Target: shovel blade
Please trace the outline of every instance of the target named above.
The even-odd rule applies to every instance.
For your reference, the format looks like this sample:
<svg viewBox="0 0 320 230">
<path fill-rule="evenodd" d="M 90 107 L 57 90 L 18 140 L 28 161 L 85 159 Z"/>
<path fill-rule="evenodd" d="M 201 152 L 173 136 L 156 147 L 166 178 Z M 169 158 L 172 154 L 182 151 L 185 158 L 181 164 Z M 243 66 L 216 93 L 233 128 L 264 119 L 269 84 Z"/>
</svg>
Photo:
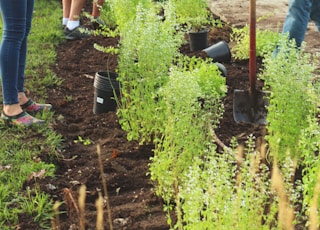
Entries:
<svg viewBox="0 0 320 230">
<path fill-rule="evenodd" d="M 257 91 L 253 98 L 250 94 L 249 91 L 241 90 L 236 90 L 234 91 L 233 100 L 233 115 L 235 122 L 240 123 L 250 123 L 266 125 L 267 123 L 266 119 L 267 115 L 267 108 L 268 104 L 267 97 L 267 92 Z"/>
</svg>

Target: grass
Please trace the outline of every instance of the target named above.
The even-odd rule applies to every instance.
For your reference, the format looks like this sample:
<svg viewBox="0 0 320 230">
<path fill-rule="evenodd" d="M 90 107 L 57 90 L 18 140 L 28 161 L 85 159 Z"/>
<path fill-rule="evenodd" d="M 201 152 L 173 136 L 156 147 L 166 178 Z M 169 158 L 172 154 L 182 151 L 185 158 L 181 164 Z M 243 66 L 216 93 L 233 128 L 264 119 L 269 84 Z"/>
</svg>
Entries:
<svg viewBox="0 0 320 230">
<path fill-rule="evenodd" d="M 54 164 L 41 161 L 39 156 L 48 155 L 53 158 L 62 141 L 62 137 L 49 128 L 49 124 L 53 117 L 53 112 L 45 112 L 38 116 L 48 121 L 44 127 L 40 127 L 29 129 L 16 128 L 16 127 L 9 128 L 0 122 L 0 141 L 1 139 L 0 151 L 0 229 L 16 229 L 19 223 L 19 216 L 29 217 L 31 222 L 42 229 L 50 229 L 50 220 L 52 216 L 53 204 L 48 195 L 41 192 L 39 188 L 30 185 L 32 181 L 45 177 L 53 177 L 55 172 L 55 168 Z M 46 99 L 48 88 L 61 84 L 61 80 L 49 68 L 55 61 L 56 56 L 55 47 L 62 39 L 62 34 L 59 21 L 62 14 L 61 6 L 58 1 L 45 1 L 35 1 L 34 15 L 31 33 L 29 37 L 28 46 L 28 55 L 26 71 L 26 89 L 32 93 L 32 97 L 41 102 Z M 2 97 L 0 94 L 0 101 Z"/>
</svg>

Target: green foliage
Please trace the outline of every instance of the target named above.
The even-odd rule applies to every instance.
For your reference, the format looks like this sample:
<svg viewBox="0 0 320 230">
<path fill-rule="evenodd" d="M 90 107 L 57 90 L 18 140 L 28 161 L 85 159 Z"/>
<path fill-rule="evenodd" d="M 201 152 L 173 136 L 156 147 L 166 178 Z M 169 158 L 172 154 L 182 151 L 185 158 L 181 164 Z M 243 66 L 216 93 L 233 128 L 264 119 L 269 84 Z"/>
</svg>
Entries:
<svg viewBox="0 0 320 230">
<path fill-rule="evenodd" d="M 4 138 L 7 142 L 0 150 L 3 154 L 0 160 L 0 184 L 6 185 L 6 189 L 1 189 L 0 197 L 2 202 L 0 202 L 0 209 L 4 211 L 0 216 L 0 222 L 6 223 L 6 226 L 8 226 L 16 224 L 18 220 L 17 215 L 28 211 L 25 207 L 37 205 L 35 202 L 38 198 L 30 199 L 30 197 L 26 198 L 23 194 L 19 192 L 23 184 L 33 173 L 37 173 L 44 169 L 44 176 L 53 176 L 55 171 L 55 166 L 52 164 L 48 164 L 41 161 L 35 162 L 36 153 L 40 153 L 39 149 L 37 150 L 36 146 L 41 146 L 46 147 L 40 141 L 21 145 L 21 143 L 29 143 L 23 139 L 24 133 L 19 133 L 15 136 L 17 141 L 13 141 L 9 135 Z M 41 204 L 46 206 L 46 212 L 39 211 L 36 215 L 35 221 L 44 224 L 49 225 L 49 218 L 42 219 L 42 217 L 50 215 L 50 199 L 45 194 L 39 193 L 37 195 L 41 200 Z M 36 211 L 37 209 L 32 210 Z"/>
<path fill-rule="evenodd" d="M 45 173 L 41 176 L 53 177 L 55 170 L 54 164 L 44 162 L 37 156 L 44 155 L 56 157 L 56 150 L 60 147 L 62 140 L 61 136 L 55 133 L 46 125 L 32 129 L 22 129 L 15 127 L 8 128 L 0 121 L 0 141 L 1 139 L 0 151 L 0 229 L 16 229 L 19 223 L 19 215 L 26 215 L 30 216 L 30 221 L 36 223 L 40 229 L 50 229 L 50 223 L 52 204 L 50 198 L 36 188 L 29 188 L 25 194 L 21 189 L 28 179 L 34 180 L 36 185 L 37 176 L 32 177 L 33 174 Z M 55 61 L 55 47 L 62 39 L 62 34 L 59 25 L 56 20 L 61 16 L 61 8 L 58 2 L 52 1 L 35 1 L 34 15 L 31 33 L 28 42 L 28 54 L 26 70 L 26 88 L 32 89 L 33 97 L 43 99 L 47 94 L 48 87 L 59 85 L 62 81 L 50 71 L 50 67 Z M 52 120 L 53 112 L 45 112 L 36 116 L 43 118 L 48 121 Z"/>
<path fill-rule="evenodd" d="M 220 75 L 221 73 L 216 65 L 212 63 L 212 60 L 210 59 L 203 60 L 203 59 L 195 57 L 190 57 L 184 56 L 179 59 L 177 65 L 180 70 L 185 71 L 190 71 L 192 75 L 197 76 L 197 82 L 201 89 L 202 97 L 206 97 L 217 98 L 219 99 L 224 96 L 227 90 L 226 85 L 226 79 Z"/>
<path fill-rule="evenodd" d="M 217 153 L 214 146 L 210 140 L 208 133 L 197 128 L 201 120 L 199 116 L 193 122 L 190 114 L 186 120 L 186 110 L 185 106 L 182 116 L 177 113 L 174 122 L 167 125 L 168 137 L 164 137 L 162 144 L 156 148 L 154 157 L 150 166 L 152 179 L 156 179 L 157 191 L 164 199 L 167 204 L 164 208 L 169 209 L 174 201 L 177 217 L 177 223 L 170 229 L 247 229 L 248 225 L 252 229 L 270 229 L 268 226 L 276 224 L 277 203 L 268 199 L 271 193 L 270 186 L 270 173 L 268 167 L 261 164 L 262 158 L 259 152 L 255 151 L 252 137 L 248 142 L 248 146 L 243 158 L 235 157 L 236 151 L 222 154 Z M 264 210 L 268 206 L 271 211 L 264 215 Z M 174 125 L 180 121 L 186 125 Z M 190 126 L 185 123 L 188 118 Z M 197 144 L 200 140 L 202 145 Z M 169 223 L 173 222 L 169 218 Z"/>
<path fill-rule="evenodd" d="M 247 229 L 249 225 L 251 229 L 268 229 L 268 227 L 261 225 L 266 218 L 263 214 L 264 209 L 268 203 L 268 195 L 271 191 L 268 187 L 268 171 L 267 167 L 259 168 L 261 157 L 258 153 L 250 149 L 246 154 L 246 158 L 241 159 L 241 163 L 236 164 L 234 156 L 226 153 L 221 155 L 213 152 L 206 154 L 205 160 L 194 161 L 189 168 L 187 180 L 181 185 L 180 196 L 183 201 L 182 205 L 186 226 L 182 229 Z M 270 217 L 274 222 L 274 217 Z"/>
<path fill-rule="evenodd" d="M 188 169 L 190 163 L 197 156 L 201 156 L 207 147 L 204 143 L 208 143 L 205 132 L 202 131 L 207 129 L 206 120 L 202 116 L 201 106 L 197 99 L 201 96 L 201 90 L 196 81 L 196 77 L 185 72 L 172 71 L 169 82 L 163 90 L 164 100 L 166 103 L 166 125 L 163 131 L 163 138 L 156 147 L 155 151 L 155 155 L 152 159 L 152 163 L 150 166 L 151 178 L 156 181 L 158 194 L 162 196 L 167 203 L 170 203 L 171 199 L 178 198 L 175 191 L 180 184 L 183 176 L 184 171 Z M 182 214 L 177 213 L 180 219 Z"/>
<path fill-rule="evenodd" d="M 79 135 L 77 140 L 74 140 L 74 143 L 80 143 L 84 145 L 85 146 L 93 144 L 92 143 L 92 141 L 88 138 L 84 139 L 80 136 Z"/>
<path fill-rule="evenodd" d="M 269 123 L 267 127 L 268 131 L 267 141 L 268 139 L 271 154 L 279 160 L 283 160 L 288 153 L 295 158 L 300 159 L 301 155 L 298 149 L 299 142 L 303 130 L 308 127 L 308 117 L 315 117 L 316 107 L 314 100 L 309 96 L 313 94 L 311 82 L 315 65 L 312 63 L 312 59 L 310 54 L 304 52 L 302 48 L 299 52 L 296 48 L 294 42 L 288 42 L 286 36 L 279 41 L 278 53 L 265 59 L 264 66 L 264 70 L 260 77 L 265 81 L 265 89 L 271 92 L 269 99 L 267 122 Z"/>
<path fill-rule="evenodd" d="M 119 120 L 123 129 L 127 131 L 129 140 L 139 140 L 140 143 L 149 142 L 161 133 L 163 125 L 163 102 L 158 93 L 158 89 L 167 82 L 169 69 L 178 54 L 178 48 L 182 39 L 178 35 L 168 22 L 156 16 L 155 12 L 149 10 L 144 8 L 139 8 L 136 17 L 132 22 L 128 23 L 122 34 L 122 38 L 120 42 L 120 49 L 118 67 L 119 80 L 121 83 L 121 101 L 118 112 Z"/>
<path fill-rule="evenodd" d="M 119 50 L 120 49 L 111 46 L 109 47 L 100 46 L 99 44 L 94 44 L 94 48 L 102 52 L 112 54 L 118 54 Z"/>
<path fill-rule="evenodd" d="M 104 1 L 104 3 L 102 7 L 100 7 L 100 17 L 106 25 L 106 28 L 103 29 L 109 28 L 113 29 L 116 28 L 117 24 L 116 23 L 116 17 L 115 13 L 112 8 L 111 5 L 111 1 Z"/>
<path fill-rule="evenodd" d="M 254 137 L 249 136 L 244 153 L 236 149 L 236 142 L 222 154 L 217 152 L 217 148 L 213 142 L 215 137 L 214 130 L 218 125 L 223 112 L 223 105 L 221 101 L 226 92 L 226 79 L 222 77 L 217 67 L 209 60 L 180 56 L 178 50 L 183 41 L 183 33 L 177 29 L 181 23 L 191 24 L 190 16 L 184 23 L 172 4 L 163 3 L 164 16 L 159 16 L 150 1 L 117 1 L 113 0 L 105 4 L 106 10 L 102 16 L 112 14 L 121 32 L 120 49 L 95 45 L 98 50 L 115 55 L 119 53 L 119 62 L 118 73 L 121 84 L 121 97 L 117 101 L 119 106 L 118 115 L 123 129 L 128 132 L 128 139 L 146 143 L 153 141 L 155 148 L 150 167 L 150 175 L 156 186 L 156 191 L 165 201 L 164 209 L 168 214 L 168 221 L 173 229 L 280 229 L 281 224 L 277 219 L 281 197 L 271 189 L 270 172 L 261 153 L 256 149 Z M 283 177 L 284 191 L 291 206 L 296 207 L 296 224 L 306 220 L 305 214 L 309 214 L 311 201 L 316 197 L 319 208 L 320 200 L 316 195 L 318 186 L 320 137 L 319 122 L 316 116 L 319 112 L 319 83 L 313 79 L 315 57 L 297 50 L 293 44 L 284 39 L 278 43 L 279 38 L 277 33 L 258 30 L 257 38 L 258 56 L 265 57 L 264 70 L 260 76 L 265 82 L 265 89 L 271 92 L 268 110 L 268 139 L 269 154 L 272 160 L 277 160 Z M 42 229 L 49 229 L 51 215 L 52 201 L 36 187 L 27 187 L 26 191 L 21 191 L 21 187 L 28 177 L 36 183 L 40 172 L 46 172 L 41 176 L 54 176 L 55 167 L 53 164 L 42 162 L 38 155 L 55 156 L 56 149 L 61 147 L 61 136 L 56 134 L 47 126 L 33 130 L 9 129 L 0 123 L 0 229 L 15 229 L 19 222 L 18 216 L 22 214 L 27 215 Z M 34 27 L 32 31 L 27 69 L 28 87 L 38 89 L 35 96 L 44 97 L 47 88 L 61 83 L 60 79 L 49 71 L 49 65 L 53 63 L 55 58 L 54 46 L 61 38 L 56 27 L 47 25 L 48 21 L 54 21 L 62 14 L 54 1 L 36 1 Z M 247 27 L 234 32 L 234 41 L 240 45 L 234 49 L 238 54 L 239 59 L 248 57 L 249 44 Z M 303 167 L 303 175 L 302 182 L 298 180 L 292 181 L 297 166 Z M 178 220 L 174 226 L 169 214 L 174 209 Z M 118 30 L 107 30 L 100 34 L 117 36 Z M 279 44 L 278 56 L 267 57 L 274 50 L 275 44 Z M 76 142 L 84 144 L 92 142 L 79 136 Z M 48 120 L 52 120 L 52 113 L 48 112 L 40 115 Z M 189 1 L 181 1 L 189 7 Z M 303 204 L 300 196 L 303 190 Z M 55 19 L 47 20 L 51 16 Z"/>
<path fill-rule="evenodd" d="M 51 220 L 52 216 L 51 216 L 53 204 L 48 195 L 45 194 L 40 192 L 37 188 L 32 190 L 28 187 L 26 190 L 26 196 L 22 197 L 21 201 L 19 201 L 19 203 L 21 207 L 21 211 L 26 212 L 33 219 L 35 223 L 38 223 L 42 230 L 43 229 L 51 229 Z"/>
<path fill-rule="evenodd" d="M 114 12 L 110 1 L 104 1 L 104 3 L 102 7 L 101 6 L 99 7 L 100 11 L 100 18 L 105 24 L 104 26 L 100 25 L 98 29 L 97 27 L 96 29 L 91 31 L 91 35 L 93 36 L 102 35 L 108 37 L 115 37 L 119 35 L 119 31 L 117 27 L 117 22 L 115 12 Z M 90 20 L 92 20 L 92 17 L 91 12 L 83 12 L 83 15 Z"/>
<path fill-rule="evenodd" d="M 230 39 L 230 42 L 234 44 L 231 50 L 234 58 L 241 60 L 248 59 L 249 57 L 250 38 L 249 33 L 249 25 L 241 28 L 237 28 L 233 27 Z M 262 57 L 273 52 L 280 38 L 281 34 L 277 32 L 275 32 L 268 30 L 262 30 L 256 27 L 256 55 Z"/>
<path fill-rule="evenodd" d="M 137 11 L 137 6 L 140 5 L 140 7 L 147 9 L 151 11 L 153 10 L 154 4 L 152 0 L 134 0 L 130 1 L 122 0 L 111 0 L 107 2 L 110 3 L 110 7 L 114 15 L 116 22 L 116 24 L 119 29 L 120 33 L 122 33 L 122 30 L 126 27 L 135 19 Z"/>
<path fill-rule="evenodd" d="M 50 65 L 55 62 L 56 57 L 55 46 L 62 41 L 62 35 L 59 24 L 55 23 L 57 18 L 61 17 L 61 10 L 58 10 L 56 3 L 39 1 L 41 2 L 35 4 L 33 18 L 37 18 L 33 22 L 31 32 L 28 41 L 28 57 L 33 57 L 27 59 L 27 67 L 25 72 L 26 78 L 26 89 L 37 89 L 36 93 L 42 97 L 45 97 L 47 92 L 47 88 L 53 86 L 60 85 L 61 81 L 50 69 Z M 56 10 L 51 10 L 55 6 Z M 49 26 L 52 29 L 48 29 Z"/>
<path fill-rule="evenodd" d="M 303 160 L 301 164 L 303 168 L 303 204 L 304 210 L 307 210 L 307 213 L 310 213 L 310 208 L 312 200 L 315 195 L 315 189 L 317 185 L 319 179 L 318 179 L 320 171 L 320 159 L 319 155 L 320 149 L 320 127 L 318 123 L 318 119 L 314 117 L 308 117 L 307 120 L 308 125 L 302 132 L 301 137 L 299 141 L 299 151 Z M 318 207 L 320 207 L 320 199 L 317 198 Z M 320 109 L 318 109 L 318 114 L 320 114 Z M 319 214 L 317 218 L 320 218 Z"/>
<path fill-rule="evenodd" d="M 167 204 L 169 209 L 172 200 L 176 201 L 176 212 L 178 219 L 177 228 L 182 229 L 183 217 L 182 204 L 178 193 L 185 180 L 188 181 L 186 177 L 193 162 L 197 162 L 216 148 L 211 141 L 213 137 L 210 131 L 213 126 L 218 123 L 219 119 L 222 115 L 223 108 L 221 103 L 221 99 L 225 92 L 225 79 L 221 76 L 214 64 L 198 59 L 187 59 L 180 64 L 170 69 L 170 75 L 168 83 L 161 88 L 160 93 L 165 103 L 165 120 L 161 139 L 156 143 L 155 154 L 150 165 L 150 169 L 151 179 L 155 181 L 157 186 L 157 193 L 163 197 Z M 194 212 L 200 211 L 196 209 Z M 199 100 L 204 98 L 204 101 Z"/>
<path fill-rule="evenodd" d="M 208 4 L 209 4 L 208 0 L 169 0 L 167 4 L 172 4 L 174 9 L 176 13 L 178 23 L 182 25 L 186 25 L 186 26 L 190 31 L 195 32 L 199 31 L 203 29 L 211 23 L 212 23 L 213 18 L 210 16 L 212 16 L 211 12 L 208 8 Z"/>
</svg>

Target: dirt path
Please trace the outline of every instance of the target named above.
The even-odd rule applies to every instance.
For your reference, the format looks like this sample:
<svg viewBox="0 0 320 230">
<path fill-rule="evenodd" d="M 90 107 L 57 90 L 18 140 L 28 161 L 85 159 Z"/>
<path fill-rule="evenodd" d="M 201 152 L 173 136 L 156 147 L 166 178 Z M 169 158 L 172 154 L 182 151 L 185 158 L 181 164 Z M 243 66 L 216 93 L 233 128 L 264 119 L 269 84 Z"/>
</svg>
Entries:
<svg viewBox="0 0 320 230">
<path fill-rule="evenodd" d="M 264 19 L 257 22 L 257 27 L 263 29 L 268 29 L 281 31 L 283 23 L 287 13 L 289 0 L 271 0 L 267 1 L 261 0 L 256 0 L 256 12 L 257 18 L 263 17 Z M 210 6 L 213 13 L 219 15 L 224 21 L 228 22 L 232 25 L 237 26 L 242 26 L 249 23 L 249 0 L 212 0 Z M 319 34 L 316 27 L 312 22 L 308 24 L 308 29 L 305 40 L 307 44 L 307 51 L 312 52 L 319 52 L 320 42 L 320 32 Z"/>
</svg>

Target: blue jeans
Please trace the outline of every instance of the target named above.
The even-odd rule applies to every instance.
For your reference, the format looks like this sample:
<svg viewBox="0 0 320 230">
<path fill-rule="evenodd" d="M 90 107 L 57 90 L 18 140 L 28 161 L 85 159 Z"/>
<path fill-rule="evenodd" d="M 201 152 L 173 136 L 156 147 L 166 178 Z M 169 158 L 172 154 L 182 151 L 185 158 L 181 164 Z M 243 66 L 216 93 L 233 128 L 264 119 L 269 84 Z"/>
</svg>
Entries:
<svg viewBox="0 0 320 230">
<path fill-rule="evenodd" d="M 320 33 L 320 0 L 290 0 L 288 13 L 285 20 L 283 27 L 282 33 L 289 33 L 289 39 L 295 39 L 297 47 L 300 47 L 302 42 L 304 41 L 305 35 L 307 29 L 308 23 L 311 19 L 315 24 Z"/>
<path fill-rule="evenodd" d="M 2 88 L 3 104 L 11 105 L 12 104 L 18 104 L 18 92 L 24 92 L 24 74 L 26 62 L 27 48 L 27 38 L 31 28 L 33 8 L 34 8 L 34 0 L 0 0 L 0 11 L 3 23 L 3 31 L 0 52 L 0 71 L 2 83 Z"/>
</svg>

